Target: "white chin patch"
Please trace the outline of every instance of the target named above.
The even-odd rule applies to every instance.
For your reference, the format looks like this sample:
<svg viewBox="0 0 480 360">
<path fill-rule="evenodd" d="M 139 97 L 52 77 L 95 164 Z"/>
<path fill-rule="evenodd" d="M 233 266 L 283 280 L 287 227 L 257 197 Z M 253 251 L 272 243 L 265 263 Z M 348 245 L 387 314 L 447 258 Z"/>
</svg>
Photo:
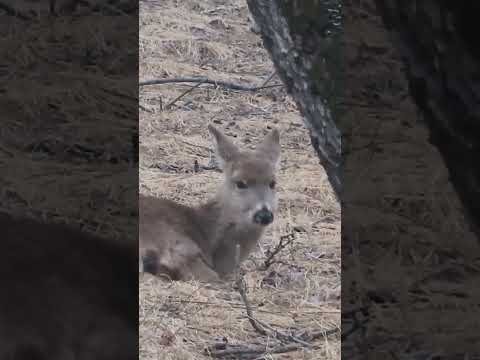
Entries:
<svg viewBox="0 0 480 360">
<path fill-rule="evenodd" d="M 261 209 L 266 208 L 268 211 L 273 212 L 271 206 L 267 204 L 262 204 L 258 205 L 253 211 L 253 215 L 254 214 L 258 211 L 263 210 Z"/>
</svg>

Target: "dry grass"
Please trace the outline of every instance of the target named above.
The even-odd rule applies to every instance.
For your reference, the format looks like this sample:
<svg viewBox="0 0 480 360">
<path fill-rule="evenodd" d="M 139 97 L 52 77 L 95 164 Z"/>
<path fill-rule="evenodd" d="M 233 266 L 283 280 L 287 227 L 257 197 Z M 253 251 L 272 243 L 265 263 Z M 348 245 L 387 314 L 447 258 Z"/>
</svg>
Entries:
<svg viewBox="0 0 480 360">
<path fill-rule="evenodd" d="M 331 329 L 340 326 L 340 212 L 325 174 L 312 150 L 306 130 L 292 101 L 281 88 L 269 89 L 254 93 L 227 91 L 206 86 L 196 89 L 181 99 L 170 109 L 161 111 L 163 107 L 189 88 L 185 83 L 141 87 L 140 103 L 144 109 L 140 110 L 140 192 L 166 197 L 188 204 L 202 202 L 213 192 L 221 177 L 218 172 L 205 170 L 194 173 L 194 162 L 207 166 L 211 157 L 211 144 L 206 125 L 211 122 L 244 146 L 252 146 L 273 126 L 278 127 L 282 137 L 282 161 L 278 184 L 280 199 L 279 214 L 256 251 L 245 264 L 248 294 L 255 316 L 264 322 L 282 331 L 297 330 Z M 219 5 L 215 0 L 182 2 L 168 0 L 164 1 L 141 1 L 140 6 L 140 81 L 164 77 L 201 76 L 240 83 L 260 83 L 270 75 L 273 66 L 258 37 L 249 31 L 246 4 L 243 0 L 232 0 Z M 202 354 L 205 347 L 225 337 L 231 343 L 255 344 L 273 340 L 259 337 L 248 321 L 241 298 L 230 283 L 215 287 L 199 283 L 168 283 L 145 274 L 140 275 L 140 359 L 203 359 L 211 357 Z M 278 355 L 264 355 L 269 359 L 340 359 L 340 337 L 336 335 L 315 341 L 315 348 Z M 258 270 L 268 251 L 277 244 L 281 236 L 295 233 L 295 241 L 277 256 L 278 262 L 265 271 Z"/>
</svg>

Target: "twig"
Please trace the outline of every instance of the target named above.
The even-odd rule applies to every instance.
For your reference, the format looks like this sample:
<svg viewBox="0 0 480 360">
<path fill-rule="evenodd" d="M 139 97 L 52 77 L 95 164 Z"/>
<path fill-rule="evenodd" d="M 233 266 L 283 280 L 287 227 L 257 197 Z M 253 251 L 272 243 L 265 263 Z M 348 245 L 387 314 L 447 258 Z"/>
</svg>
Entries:
<svg viewBox="0 0 480 360">
<path fill-rule="evenodd" d="M 231 346 L 224 350 L 206 349 L 205 353 L 209 355 L 217 358 L 232 357 L 232 355 L 239 359 L 250 359 L 259 355 L 267 353 L 276 354 L 289 352 L 299 350 L 302 346 L 299 344 L 290 344 L 286 345 L 282 345 L 276 346 L 270 349 L 269 350 L 268 345 L 245 345 Z"/>
<path fill-rule="evenodd" d="M 282 341 L 295 342 L 309 348 L 313 346 L 309 343 L 299 338 L 295 335 L 289 334 L 284 333 L 274 328 L 267 324 L 262 322 L 257 319 L 255 319 L 256 322 L 265 328 L 266 328 L 271 331 L 272 331 L 276 338 Z"/>
<path fill-rule="evenodd" d="M 264 261 L 263 265 L 262 270 L 267 270 L 272 264 L 276 262 L 274 258 L 281 251 L 291 243 L 292 243 L 295 238 L 295 234 L 291 232 L 291 234 L 284 235 L 280 237 L 280 241 L 279 242 L 271 252 L 270 251 L 268 256 Z"/>
<path fill-rule="evenodd" d="M 276 74 L 276 70 L 274 70 L 269 76 L 260 86 L 260 87 L 264 87 L 268 84 L 275 75 Z"/>
<path fill-rule="evenodd" d="M 233 357 L 240 359 L 249 359 L 256 358 L 260 355 L 268 353 L 273 354 L 285 353 L 298 350 L 304 348 L 303 344 L 300 342 L 291 344 L 278 344 L 269 349 L 268 345 L 242 345 L 224 344 L 221 348 L 213 346 L 205 349 L 205 353 L 216 358 Z M 315 331 L 310 333 L 305 333 L 301 335 L 295 337 L 313 340 L 338 333 L 341 329 L 335 328 L 336 329 Z M 314 344 L 309 347 L 315 348 Z"/>
<path fill-rule="evenodd" d="M 325 337 L 336 334 L 340 332 L 340 328 L 333 328 L 335 329 L 311 331 L 310 333 L 306 332 L 302 333 L 304 334 L 297 334 L 296 337 L 308 341 L 312 341 L 320 338 Z"/>
<path fill-rule="evenodd" d="M 243 301 L 244 301 L 248 319 L 250 323 L 255 330 L 255 331 L 264 336 L 268 334 L 266 330 L 263 327 L 253 316 L 249 301 L 246 295 L 244 281 L 242 281 L 242 284 L 239 284 L 239 292 L 241 296 Z"/>
<path fill-rule="evenodd" d="M 144 111 L 151 113 L 152 111 L 149 109 L 140 104 L 138 104 L 139 108 L 143 110 Z"/>
<path fill-rule="evenodd" d="M 240 248 L 237 243 L 236 254 L 236 261 L 237 271 L 235 284 L 245 306 L 247 317 L 254 330 L 261 335 L 266 336 L 268 333 L 258 321 L 253 317 L 253 313 L 247 296 L 246 295 L 246 287 L 244 279 L 244 275 L 242 269 L 238 268 L 239 263 Z"/>
<path fill-rule="evenodd" d="M 139 83 L 139 86 L 144 86 L 164 84 L 173 83 L 183 83 L 187 82 L 194 83 L 202 83 L 209 84 L 228 89 L 232 90 L 245 91 L 250 91 L 252 92 L 267 88 L 280 87 L 284 84 L 279 84 L 267 85 L 263 86 L 253 85 L 243 85 L 235 83 L 218 80 L 209 79 L 205 77 L 177 77 L 179 78 L 162 79 L 150 80 L 144 81 Z"/>
<path fill-rule="evenodd" d="M 205 353 L 210 356 L 218 358 L 233 357 L 240 359 L 256 359 L 260 355 L 267 353 L 277 354 L 295 351 L 302 348 L 315 348 L 309 341 L 337 333 L 341 330 L 337 328 L 329 330 L 323 330 L 311 332 L 305 332 L 297 334 L 287 334 L 278 330 L 267 324 L 262 322 L 254 317 L 252 309 L 246 293 L 246 287 L 244 277 L 244 270 L 239 267 L 241 247 L 237 243 L 235 257 L 235 264 L 237 271 L 235 284 L 245 306 L 248 320 L 256 332 L 263 336 L 269 335 L 268 330 L 273 333 L 273 337 L 278 340 L 285 342 L 291 342 L 284 345 L 279 344 L 270 349 L 268 345 L 236 345 L 222 344 L 221 349 L 217 346 L 211 346 L 205 349 Z M 271 258 L 295 239 L 293 233 L 282 237 L 279 244 L 273 252 Z"/>
<path fill-rule="evenodd" d="M 194 172 L 196 173 L 200 172 L 200 170 L 212 171 L 221 172 L 221 171 L 217 166 L 201 165 L 198 162 L 198 160 L 195 160 L 194 163 Z"/>
<path fill-rule="evenodd" d="M 242 308 L 245 306 L 244 303 L 238 302 L 228 302 L 228 305 L 209 301 L 192 301 L 181 299 L 176 300 L 172 299 L 168 299 L 170 303 L 191 304 L 196 304 L 220 308 L 229 308 L 227 309 L 236 308 Z M 279 312 L 266 310 L 250 304 L 251 309 L 261 313 L 269 314 L 273 314 L 277 315 Z M 339 311 L 320 311 L 308 312 L 305 314 L 339 314 Z M 317 332 L 308 333 L 306 331 L 305 333 L 297 336 L 302 339 L 306 336 L 313 336 L 313 338 L 317 338 L 315 335 Z M 325 331 L 318 331 L 318 336 L 322 336 L 322 334 L 325 334 Z M 330 335 L 330 330 L 327 331 L 326 335 Z M 332 333 L 339 331 L 337 330 L 332 330 Z"/>
<path fill-rule="evenodd" d="M 186 95 L 191 92 L 195 89 L 202 85 L 205 82 L 200 82 L 195 85 L 196 86 L 191 87 L 187 90 L 181 94 L 165 106 L 165 110 L 167 110 L 172 106 L 179 100 Z"/>
<path fill-rule="evenodd" d="M 200 167 L 199 165 L 199 170 L 202 169 L 202 170 L 211 171 L 221 172 L 221 171 L 217 166 L 201 165 Z"/>
<path fill-rule="evenodd" d="M 317 331 L 309 334 L 305 332 L 299 336 L 294 334 L 287 334 L 274 328 L 271 326 L 255 318 L 250 303 L 246 294 L 246 290 L 244 276 L 239 269 L 239 275 L 237 275 L 236 285 L 245 306 L 248 320 L 256 332 L 263 336 L 268 335 L 267 329 L 273 333 L 273 337 L 281 341 L 294 342 L 306 347 L 311 348 L 311 344 L 307 342 L 322 336 L 327 336 L 335 333 L 339 331 L 338 329 Z"/>
</svg>

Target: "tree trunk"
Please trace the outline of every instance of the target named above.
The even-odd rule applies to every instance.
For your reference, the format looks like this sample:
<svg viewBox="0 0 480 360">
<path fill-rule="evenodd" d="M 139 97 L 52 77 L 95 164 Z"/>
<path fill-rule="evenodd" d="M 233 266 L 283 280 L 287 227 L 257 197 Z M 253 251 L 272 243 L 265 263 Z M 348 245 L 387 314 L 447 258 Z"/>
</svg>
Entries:
<svg viewBox="0 0 480 360">
<path fill-rule="evenodd" d="M 478 37 L 475 31 L 480 11 L 480 3 L 476 1 L 429 1 L 395 0 L 391 1 L 375 0 L 386 26 L 391 30 L 394 41 L 408 66 L 407 74 L 410 85 L 410 92 L 416 103 L 423 112 L 430 131 L 430 141 L 439 149 L 450 172 L 451 180 L 470 215 L 472 224 L 476 227 L 480 226 L 480 65 L 480 50 L 476 45 Z"/>
<path fill-rule="evenodd" d="M 356 308 L 368 322 L 342 342 L 342 356 L 349 359 L 378 358 L 412 358 L 440 350 L 449 359 L 468 352 L 476 355 L 479 341 L 478 325 L 473 314 L 479 315 L 476 287 L 460 285 L 479 283 L 479 271 L 474 271 L 480 250 L 477 236 L 470 231 L 468 224 L 480 224 L 479 197 L 478 150 L 480 140 L 476 91 L 480 89 L 474 79 L 479 79 L 478 68 L 471 59 L 474 55 L 465 42 L 459 41 L 460 31 L 455 26 L 455 14 L 439 8 L 450 2 L 423 1 L 431 7 L 408 15 L 415 2 L 399 0 L 378 1 L 392 6 L 376 9 L 375 0 L 342 0 L 342 15 L 328 9 L 336 2 L 288 0 L 246 0 L 279 74 L 304 117 L 312 135 L 312 142 L 336 192 L 342 196 L 342 331 L 363 320 L 352 321 Z M 404 47 L 394 46 L 379 11 L 393 28 L 409 35 L 395 43 Z M 445 30 L 434 32 L 438 11 Z M 340 167 L 343 175 L 341 187 L 332 181 L 339 179 Z M 406 76 L 404 59 L 411 66 Z M 455 60 L 461 63 L 459 67 L 448 66 Z M 336 24 L 343 21 L 343 35 Z M 465 215 L 467 208 L 471 210 L 469 220 Z M 439 303 L 442 308 L 442 316 L 438 316 Z"/>
<path fill-rule="evenodd" d="M 343 73 L 341 43 L 341 17 L 340 0 L 330 0 L 318 2 L 277 1 L 265 0 L 246 0 L 262 35 L 265 46 L 270 53 L 276 66 L 277 72 L 298 105 L 310 134 L 312 144 L 326 172 L 337 197 L 341 192 L 341 135 L 334 121 L 340 111 L 337 102 L 342 90 L 341 78 Z M 319 62 L 319 57 L 325 60 Z"/>
<path fill-rule="evenodd" d="M 408 78 L 410 86 L 410 94 L 424 114 L 430 133 L 430 142 L 439 149 L 450 172 L 452 182 L 460 196 L 477 233 L 480 222 L 480 141 L 480 83 L 479 51 L 474 48 L 476 34 L 468 31 L 480 9 L 480 2 L 436 2 L 432 1 L 374 0 L 386 24 L 396 35 L 396 44 L 408 65 Z M 341 135 L 338 129 L 342 129 L 339 99 L 343 97 L 343 54 L 341 45 L 342 29 L 341 0 L 307 1 L 247 0 L 249 8 L 260 30 L 265 46 L 270 53 L 277 70 L 287 89 L 297 103 L 311 135 L 312 143 L 337 195 L 341 192 Z M 353 7 L 359 4 L 343 1 L 345 7 Z"/>
</svg>

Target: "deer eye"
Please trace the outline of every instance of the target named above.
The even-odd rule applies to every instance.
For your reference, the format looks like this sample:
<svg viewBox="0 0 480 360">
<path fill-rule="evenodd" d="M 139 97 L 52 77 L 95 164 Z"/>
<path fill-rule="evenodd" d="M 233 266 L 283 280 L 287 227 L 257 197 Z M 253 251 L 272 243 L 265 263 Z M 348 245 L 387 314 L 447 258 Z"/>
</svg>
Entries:
<svg viewBox="0 0 480 360">
<path fill-rule="evenodd" d="M 274 189 L 276 185 L 276 183 L 274 180 L 270 182 L 269 187 L 272 189 Z"/>
<path fill-rule="evenodd" d="M 248 186 L 246 182 L 244 181 L 237 181 L 236 183 L 236 187 L 239 189 L 246 189 Z"/>
</svg>

